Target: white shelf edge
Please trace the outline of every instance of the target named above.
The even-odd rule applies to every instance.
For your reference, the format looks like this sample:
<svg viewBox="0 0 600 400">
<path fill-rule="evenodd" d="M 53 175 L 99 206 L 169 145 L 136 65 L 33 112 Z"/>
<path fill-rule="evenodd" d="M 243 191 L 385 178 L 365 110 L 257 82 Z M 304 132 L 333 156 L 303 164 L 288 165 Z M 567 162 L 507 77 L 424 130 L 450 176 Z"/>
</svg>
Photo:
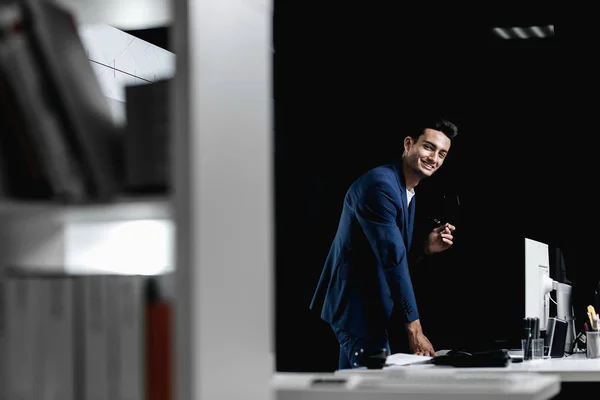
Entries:
<svg viewBox="0 0 600 400">
<path fill-rule="evenodd" d="M 130 198 L 122 198 L 109 203 L 73 205 L 62 205 L 43 202 L 26 202 L 8 199 L 0 199 L 0 219 L 14 221 L 53 220 L 66 223 L 85 222 L 120 221 L 125 221 L 155 219 L 171 219 L 170 199 L 166 197 L 151 197 L 139 198 L 134 197 Z"/>
<path fill-rule="evenodd" d="M 108 24 L 122 30 L 130 30 L 151 28 L 171 25 L 173 19 L 172 0 L 129 0 L 125 1 L 119 0 L 52 0 L 55 4 L 59 4 L 72 12 L 79 25 L 87 25 Z"/>
</svg>

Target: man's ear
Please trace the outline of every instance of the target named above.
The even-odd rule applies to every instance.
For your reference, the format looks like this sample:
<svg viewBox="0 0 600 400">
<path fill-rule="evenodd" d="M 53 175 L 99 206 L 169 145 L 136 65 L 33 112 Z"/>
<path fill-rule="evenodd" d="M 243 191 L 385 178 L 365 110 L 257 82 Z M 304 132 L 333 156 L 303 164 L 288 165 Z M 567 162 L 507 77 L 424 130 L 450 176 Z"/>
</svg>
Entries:
<svg viewBox="0 0 600 400">
<path fill-rule="evenodd" d="M 413 142 L 412 137 L 408 136 L 404 138 L 404 150 L 405 152 L 409 152 L 410 149 L 413 144 Z"/>
</svg>

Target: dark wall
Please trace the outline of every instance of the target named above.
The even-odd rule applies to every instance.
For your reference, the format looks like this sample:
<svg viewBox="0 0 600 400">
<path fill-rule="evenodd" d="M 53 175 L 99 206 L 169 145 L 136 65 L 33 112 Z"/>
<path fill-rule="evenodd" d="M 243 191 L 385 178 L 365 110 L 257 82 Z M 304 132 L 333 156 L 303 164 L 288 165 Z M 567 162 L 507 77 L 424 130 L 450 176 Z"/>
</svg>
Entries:
<svg viewBox="0 0 600 400">
<path fill-rule="evenodd" d="M 418 186 L 417 222 L 425 223 L 430 216 L 444 214 L 444 197 L 459 195 L 460 207 L 451 211 L 457 226 L 454 246 L 411 272 L 425 332 L 437 349 L 470 346 L 517 346 L 524 309 L 524 237 L 564 247 L 572 279 L 589 277 L 580 259 L 581 233 L 574 234 L 580 189 L 573 183 L 572 168 L 564 168 L 579 158 L 573 154 L 573 139 L 565 140 L 565 132 L 572 130 L 572 115 L 565 111 L 569 101 L 556 95 L 561 88 L 561 70 L 556 61 L 559 43 L 555 40 L 505 41 L 493 38 L 487 25 L 397 25 L 383 12 L 360 16 L 349 11 L 313 13 L 283 5 L 276 7 L 274 25 L 275 52 L 274 59 L 276 211 L 276 353 L 278 371 L 330 371 L 337 367 L 338 345 L 328 326 L 307 310 L 337 225 L 345 189 L 360 173 L 400 155 L 405 123 L 421 109 L 444 110 L 461 130 L 441 171 Z M 406 344 L 400 328 L 392 334 L 392 351 L 402 351 Z"/>
</svg>

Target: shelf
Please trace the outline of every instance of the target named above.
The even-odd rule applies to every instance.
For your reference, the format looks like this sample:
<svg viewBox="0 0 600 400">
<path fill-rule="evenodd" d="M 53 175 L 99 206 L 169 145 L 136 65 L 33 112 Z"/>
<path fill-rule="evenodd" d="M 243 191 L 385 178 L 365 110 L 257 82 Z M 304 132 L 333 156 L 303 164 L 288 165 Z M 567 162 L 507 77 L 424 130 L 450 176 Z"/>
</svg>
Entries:
<svg viewBox="0 0 600 400">
<path fill-rule="evenodd" d="M 61 222 L 69 223 L 78 222 L 123 221 L 158 219 L 171 219 L 170 199 L 163 197 L 145 197 L 143 198 L 123 198 L 111 203 L 101 204 L 71 205 L 61 205 L 38 202 L 23 202 L 11 200 L 0 200 L 0 220 L 16 220 L 21 221 L 28 220 L 51 219 Z"/>
<path fill-rule="evenodd" d="M 129 0 L 125 1 L 121 0 L 52 0 L 57 4 L 61 5 L 73 12 L 78 24 L 83 25 L 106 24 L 111 25 L 119 29 L 124 30 L 144 29 L 156 27 L 169 26 L 172 20 L 172 4 L 170 0 Z"/>
</svg>

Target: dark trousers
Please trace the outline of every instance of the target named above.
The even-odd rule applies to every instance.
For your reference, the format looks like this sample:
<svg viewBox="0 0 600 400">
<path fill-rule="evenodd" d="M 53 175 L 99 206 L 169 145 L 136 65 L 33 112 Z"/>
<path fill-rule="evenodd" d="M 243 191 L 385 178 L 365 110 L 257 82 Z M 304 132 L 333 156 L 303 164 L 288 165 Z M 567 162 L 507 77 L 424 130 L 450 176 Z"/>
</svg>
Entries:
<svg viewBox="0 0 600 400">
<path fill-rule="evenodd" d="M 390 354 L 390 347 L 387 332 L 383 332 L 380 337 L 370 338 L 368 339 L 360 338 L 343 331 L 334 331 L 340 345 L 339 362 L 338 369 L 348 369 L 365 367 L 362 362 L 365 353 L 371 354 L 373 352 L 377 352 L 383 349 L 387 349 L 388 354 Z"/>
</svg>

